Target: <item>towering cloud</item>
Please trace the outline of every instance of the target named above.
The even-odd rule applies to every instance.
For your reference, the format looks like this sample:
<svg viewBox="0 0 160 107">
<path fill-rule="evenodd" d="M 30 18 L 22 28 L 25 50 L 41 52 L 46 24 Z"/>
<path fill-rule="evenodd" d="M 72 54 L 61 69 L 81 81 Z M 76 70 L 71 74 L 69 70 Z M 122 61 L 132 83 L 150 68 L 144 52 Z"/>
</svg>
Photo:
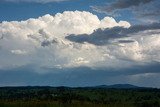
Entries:
<svg viewBox="0 0 160 107">
<path fill-rule="evenodd" d="M 41 72 L 44 70 L 39 70 L 38 68 L 58 68 L 58 69 L 79 67 L 84 66 L 92 68 L 112 68 L 116 69 L 123 68 L 136 65 L 145 65 L 149 63 L 156 62 L 160 62 L 160 46 L 159 25 L 155 24 L 148 26 L 142 26 L 140 30 L 137 26 L 129 27 L 131 26 L 128 22 L 124 21 L 116 22 L 112 17 L 106 17 L 101 20 L 95 15 L 89 12 L 73 11 L 67 11 L 62 13 L 58 13 L 54 16 L 48 15 L 43 16 L 36 19 L 29 19 L 25 21 L 17 21 L 7 22 L 5 21 L 0 24 L 0 59 L 0 68 L 3 69 L 14 68 L 23 66 L 28 65 L 33 65 L 38 69 L 37 72 Z M 74 35 L 74 38 L 70 37 Z M 120 65 L 123 64 L 123 67 Z"/>
</svg>

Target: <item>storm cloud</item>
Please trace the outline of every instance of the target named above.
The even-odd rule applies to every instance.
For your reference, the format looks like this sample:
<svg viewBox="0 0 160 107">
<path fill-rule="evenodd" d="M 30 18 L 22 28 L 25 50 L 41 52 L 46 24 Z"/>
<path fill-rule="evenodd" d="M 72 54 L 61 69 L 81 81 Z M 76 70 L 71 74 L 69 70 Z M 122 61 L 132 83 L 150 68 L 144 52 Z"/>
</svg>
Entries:
<svg viewBox="0 0 160 107">
<path fill-rule="evenodd" d="M 140 5 L 142 5 L 153 1 L 155 0 L 116 0 L 116 1 L 112 3 L 107 5 L 107 6 L 101 8 L 104 10 L 108 12 L 111 12 L 117 10 L 124 9 L 132 7 L 136 7 Z"/>
<path fill-rule="evenodd" d="M 82 43 L 87 42 L 97 45 L 105 45 L 109 43 L 109 40 L 118 38 L 122 38 L 126 37 L 133 36 L 132 34 L 144 31 L 151 30 L 159 30 L 160 28 L 160 24 L 158 23 L 152 23 L 154 24 L 140 25 L 135 25 L 128 28 L 120 27 L 116 27 L 103 29 L 99 29 L 95 30 L 92 34 L 86 35 L 88 34 L 74 35 L 70 35 L 65 38 L 68 39 L 74 42 Z M 123 43 L 127 43 L 134 42 L 133 40 L 120 40 L 119 42 Z M 152 34 L 156 33 L 157 32 L 152 32 Z M 158 33 L 159 35 L 159 32 Z"/>
<path fill-rule="evenodd" d="M 121 15 L 124 11 L 125 12 L 129 11 L 130 12 L 136 17 L 135 20 L 139 20 L 146 23 L 147 22 L 159 22 L 160 14 L 159 8 L 160 4 L 159 0 L 116 0 L 110 3 L 106 3 L 105 5 L 99 6 L 91 6 L 94 11 L 102 13 L 105 13 L 112 16 L 113 14 L 113 16 L 117 16 L 117 17 Z"/>
</svg>

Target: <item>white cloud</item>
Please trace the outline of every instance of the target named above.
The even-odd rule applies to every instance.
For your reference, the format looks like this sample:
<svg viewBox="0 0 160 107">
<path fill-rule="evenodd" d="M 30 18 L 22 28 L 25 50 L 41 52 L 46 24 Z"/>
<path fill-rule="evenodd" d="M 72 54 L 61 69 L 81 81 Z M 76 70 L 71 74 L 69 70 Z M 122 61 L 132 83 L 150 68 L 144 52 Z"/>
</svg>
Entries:
<svg viewBox="0 0 160 107">
<path fill-rule="evenodd" d="M 105 18 L 101 20 L 100 28 L 111 28 L 117 26 L 123 27 L 127 28 L 131 26 L 130 23 L 129 23 L 126 21 L 121 21 L 117 23 L 114 18 L 110 17 L 105 17 Z"/>
<path fill-rule="evenodd" d="M 160 63 L 160 57 L 158 53 L 160 53 L 160 39 L 159 34 L 155 34 L 151 35 L 152 34 L 148 33 L 152 31 L 145 31 L 138 33 L 132 34 L 132 37 L 120 38 L 123 40 L 134 40 L 134 42 L 126 43 L 122 43 L 116 42 L 120 39 L 116 38 L 110 41 L 110 43 L 103 46 L 98 46 L 93 44 L 87 43 L 78 43 L 70 41 L 64 38 L 72 33 L 76 35 L 81 34 L 90 34 L 94 32 L 94 30 L 101 28 L 101 29 L 110 28 L 117 26 L 125 27 L 126 28 L 130 27 L 129 23 L 125 21 L 116 22 L 113 18 L 106 17 L 100 21 L 97 16 L 89 12 L 73 11 L 67 11 L 63 13 L 58 13 L 54 16 L 48 15 L 43 16 L 36 19 L 29 19 L 25 21 L 21 21 L 3 22 L 0 25 L 0 38 L 2 38 L 0 41 L 0 52 L 1 50 L 0 57 L 0 64 L 1 68 L 8 68 L 12 67 L 25 65 L 30 64 L 38 65 L 40 67 L 53 67 L 57 68 L 86 66 L 95 68 L 99 67 L 106 68 L 111 68 L 109 67 L 115 68 L 126 67 L 131 66 L 135 64 L 142 64 L 146 62 L 159 61 Z"/>
<path fill-rule="evenodd" d="M 70 0 L 4 0 L 2 1 L 13 2 L 30 2 L 43 3 L 56 2 L 68 1 Z"/>
<path fill-rule="evenodd" d="M 11 50 L 11 53 L 19 55 L 24 55 L 28 53 L 24 50 Z"/>
</svg>

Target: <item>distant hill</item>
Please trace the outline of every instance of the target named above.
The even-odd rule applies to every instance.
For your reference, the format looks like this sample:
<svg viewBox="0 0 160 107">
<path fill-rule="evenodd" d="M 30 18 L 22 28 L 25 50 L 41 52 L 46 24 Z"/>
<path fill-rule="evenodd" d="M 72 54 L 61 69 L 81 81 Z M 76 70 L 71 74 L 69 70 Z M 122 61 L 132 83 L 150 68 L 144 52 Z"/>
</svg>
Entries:
<svg viewBox="0 0 160 107">
<path fill-rule="evenodd" d="M 105 85 L 95 86 L 95 88 L 109 88 L 122 89 L 128 89 L 141 88 L 145 88 L 143 87 L 139 87 L 134 85 L 128 84 L 115 84 L 113 85 Z"/>
<path fill-rule="evenodd" d="M 153 89 L 150 87 L 141 87 L 130 84 L 115 84 L 111 85 L 104 85 L 92 86 L 80 87 L 76 87 L 62 86 L 56 86 L 58 87 L 50 86 L 12 86 L 0 87 L 0 90 L 2 87 L 2 89 L 6 88 L 7 89 L 12 88 L 10 89 L 14 88 L 27 89 L 44 89 L 59 88 L 65 88 L 70 89 L 74 88 L 72 89 L 77 88 L 84 88 L 84 89 L 88 88 L 86 89 L 90 88 L 95 89 L 99 88 L 103 88 L 110 89 L 110 88 L 117 89 L 145 89 L 143 88 Z"/>
</svg>

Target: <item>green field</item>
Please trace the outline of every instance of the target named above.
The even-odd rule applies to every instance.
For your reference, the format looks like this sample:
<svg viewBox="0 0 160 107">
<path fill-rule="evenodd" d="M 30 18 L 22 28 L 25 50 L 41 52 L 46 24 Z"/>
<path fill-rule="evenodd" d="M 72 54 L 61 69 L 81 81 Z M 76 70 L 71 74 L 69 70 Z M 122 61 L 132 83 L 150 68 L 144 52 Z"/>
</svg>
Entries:
<svg viewBox="0 0 160 107">
<path fill-rule="evenodd" d="M 158 89 L 141 88 L 133 89 L 117 89 L 109 88 L 111 89 L 105 88 L 77 88 L 57 87 L 4 87 L 0 88 L 0 107 L 160 107 L 160 90 Z"/>
</svg>

